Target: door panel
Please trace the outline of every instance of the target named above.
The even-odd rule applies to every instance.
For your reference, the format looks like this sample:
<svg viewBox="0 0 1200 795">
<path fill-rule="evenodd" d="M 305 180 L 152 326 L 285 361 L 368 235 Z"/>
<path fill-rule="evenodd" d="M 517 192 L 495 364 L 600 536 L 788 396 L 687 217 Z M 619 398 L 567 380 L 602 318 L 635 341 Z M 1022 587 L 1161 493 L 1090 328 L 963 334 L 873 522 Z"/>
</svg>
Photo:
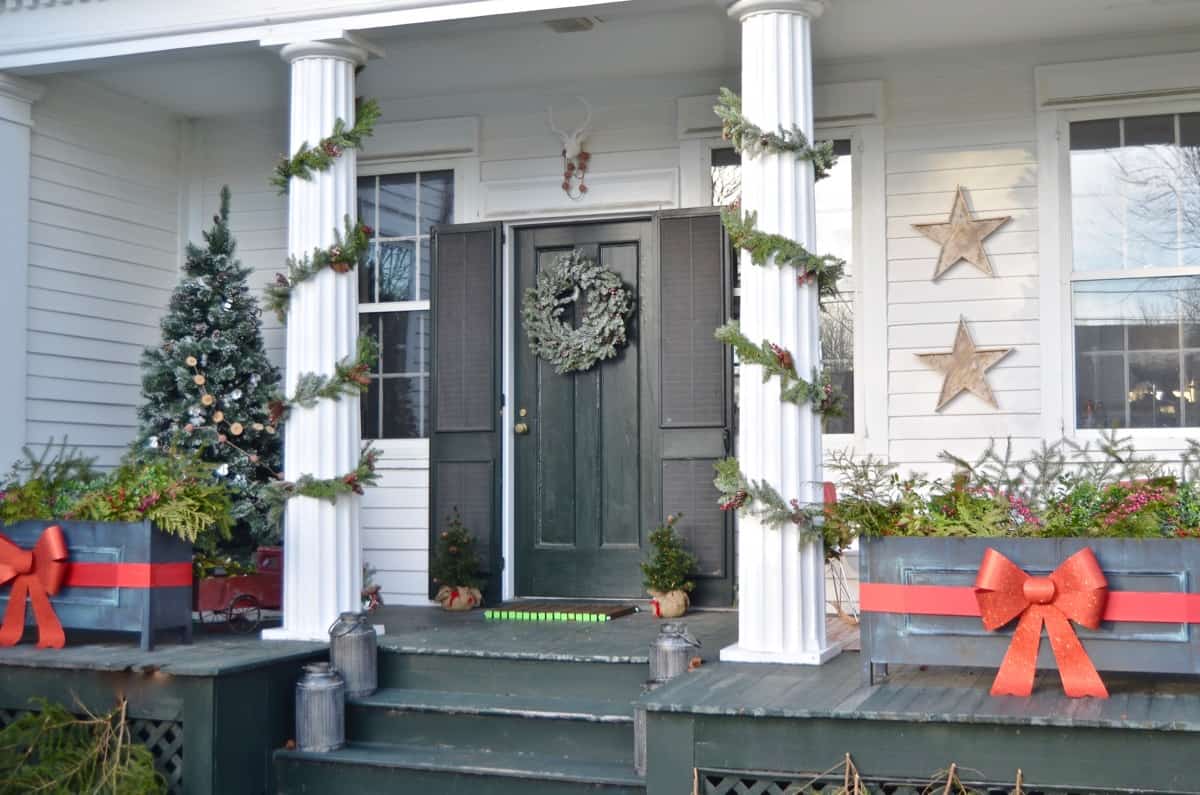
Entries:
<svg viewBox="0 0 1200 795">
<path fill-rule="evenodd" d="M 636 317 L 631 320 L 629 344 L 616 356 L 583 373 L 557 375 L 551 365 L 534 357 L 518 321 L 516 361 L 517 386 L 515 400 L 518 421 L 528 425 L 529 433 L 515 436 L 516 480 L 517 583 L 520 596 L 634 597 L 640 594 L 642 547 L 646 524 L 646 480 L 641 458 L 643 423 L 639 412 L 644 364 Z M 648 221 L 528 228 L 517 233 L 518 296 L 535 283 L 537 273 L 551 265 L 558 256 L 576 247 L 619 275 L 640 302 L 639 285 L 652 252 L 652 224 Z M 576 305 L 575 314 L 587 308 Z"/>
</svg>

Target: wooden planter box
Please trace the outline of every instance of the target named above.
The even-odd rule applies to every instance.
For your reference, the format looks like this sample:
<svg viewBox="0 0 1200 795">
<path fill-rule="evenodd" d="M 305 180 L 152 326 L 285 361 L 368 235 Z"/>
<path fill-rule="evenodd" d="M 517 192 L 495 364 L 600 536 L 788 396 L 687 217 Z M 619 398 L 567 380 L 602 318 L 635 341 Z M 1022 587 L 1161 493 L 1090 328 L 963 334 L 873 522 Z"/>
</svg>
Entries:
<svg viewBox="0 0 1200 795">
<path fill-rule="evenodd" d="M 1194 572 L 1200 572 L 1200 539 L 1044 539 L 885 537 L 861 539 L 860 576 L 861 583 L 973 587 L 985 551 L 992 547 L 1034 577 L 1047 575 L 1078 550 L 1090 546 L 1103 570 L 1110 592 L 1127 591 L 1186 593 L 1198 591 Z M 997 668 L 1007 652 L 1016 620 L 996 633 L 986 630 L 978 617 L 862 612 L 860 621 L 864 678 L 873 682 L 889 663 L 901 664 Z M 1098 671 L 1200 674 L 1200 631 L 1193 632 L 1190 623 L 1106 622 L 1096 631 L 1072 624 Z M 1039 668 L 1057 668 L 1050 645 L 1043 637 L 1037 662 Z"/>
<path fill-rule="evenodd" d="M 99 522 L 64 520 L 57 521 L 33 520 L 0 527 L 0 533 L 24 549 L 32 549 L 47 527 L 56 524 L 62 528 L 69 550 L 68 563 L 134 564 L 111 569 L 115 576 L 135 584 L 130 587 L 65 587 L 50 599 L 55 611 L 65 630 L 77 629 L 138 632 L 142 650 L 151 650 L 155 631 L 166 629 L 178 630 L 184 643 L 190 643 L 192 629 L 190 568 L 192 559 L 192 544 L 157 530 L 148 522 Z M 171 569 L 181 571 L 179 564 L 186 564 L 189 573 L 187 585 L 155 585 L 159 564 L 177 564 Z M 5 588 L 0 594 L 0 612 L 7 604 L 10 588 Z M 35 623 L 32 610 L 26 609 L 27 626 Z"/>
</svg>

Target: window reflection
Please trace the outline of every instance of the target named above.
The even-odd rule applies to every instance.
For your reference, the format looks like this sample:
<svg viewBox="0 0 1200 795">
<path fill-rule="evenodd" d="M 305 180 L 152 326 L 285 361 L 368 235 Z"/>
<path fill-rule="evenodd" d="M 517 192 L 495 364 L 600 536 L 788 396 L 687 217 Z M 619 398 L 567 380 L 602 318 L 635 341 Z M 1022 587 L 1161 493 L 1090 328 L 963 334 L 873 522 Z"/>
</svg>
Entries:
<svg viewBox="0 0 1200 795">
<path fill-rule="evenodd" d="M 1073 287 L 1073 308 L 1075 328 L 1077 423 L 1080 428 L 1200 427 L 1200 406 L 1196 406 L 1197 380 L 1200 376 L 1200 277 L 1076 281 Z"/>
</svg>

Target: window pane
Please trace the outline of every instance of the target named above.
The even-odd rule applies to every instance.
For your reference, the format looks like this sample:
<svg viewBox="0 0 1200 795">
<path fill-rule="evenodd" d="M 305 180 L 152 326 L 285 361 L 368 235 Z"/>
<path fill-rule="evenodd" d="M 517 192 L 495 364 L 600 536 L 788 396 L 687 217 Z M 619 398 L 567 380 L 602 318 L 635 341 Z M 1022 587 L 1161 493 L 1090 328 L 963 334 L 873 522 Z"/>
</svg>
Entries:
<svg viewBox="0 0 1200 795">
<path fill-rule="evenodd" d="M 377 228 L 381 237 L 407 237 L 416 235 L 416 175 L 412 173 L 380 177 L 379 198 L 380 207 Z"/>
<path fill-rule="evenodd" d="M 1120 119 L 1103 119 L 1101 120 L 1075 122 L 1070 125 L 1070 149 L 1074 151 L 1115 148 L 1120 146 Z"/>
<path fill-rule="evenodd" d="M 854 432 L 853 402 L 854 327 L 853 304 L 850 300 L 824 303 L 820 317 L 821 352 L 823 366 L 833 385 L 843 398 L 843 416 L 826 418 L 824 425 L 825 433 L 850 433 Z"/>
<path fill-rule="evenodd" d="M 373 227 L 377 225 L 375 199 L 375 193 L 376 177 L 362 177 L 357 180 L 358 219 L 363 223 Z"/>
<path fill-rule="evenodd" d="M 429 300 L 431 289 L 431 273 L 432 267 L 430 238 L 424 237 L 420 239 L 419 250 L 419 273 L 418 296 L 419 300 Z"/>
<path fill-rule="evenodd" d="M 1073 292 L 1076 358 L 1077 425 L 1082 428 L 1200 426 L 1200 408 L 1190 412 L 1187 406 L 1194 402 L 1195 390 L 1190 384 L 1200 365 L 1200 277 L 1133 279 L 1075 282 Z"/>
<path fill-rule="evenodd" d="M 1157 144 L 1175 144 L 1175 124 L 1173 115 L 1154 116 L 1132 117 L 1125 119 L 1125 136 L 1124 145 L 1127 147 Z"/>
<path fill-rule="evenodd" d="M 421 234 L 429 234 L 433 225 L 453 223 L 454 183 L 452 171 L 436 171 L 420 173 L 421 189 L 420 226 Z"/>
<path fill-rule="evenodd" d="M 1134 117 L 1073 123 L 1071 127 L 1071 171 L 1075 271 L 1145 268 L 1169 268 L 1200 265 L 1200 151 L 1189 143 L 1200 136 L 1197 114 Z"/>
<path fill-rule="evenodd" d="M 381 354 L 380 358 L 382 373 L 387 374 L 428 374 L 430 358 L 429 311 L 382 313 L 380 320 L 382 327 L 380 345 Z"/>
<path fill-rule="evenodd" d="M 382 394 L 382 419 L 384 438 L 421 438 L 426 436 L 426 386 L 428 379 L 424 377 L 389 377 L 383 379 Z"/>
<path fill-rule="evenodd" d="M 379 341 L 380 319 L 381 315 L 374 313 L 360 313 L 359 320 L 359 334 L 370 337 L 378 343 Z M 377 374 L 380 372 L 378 360 L 372 369 L 372 373 Z"/>
<path fill-rule="evenodd" d="M 358 299 L 360 303 L 371 303 L 375 302 L 377 260 L 378 256 L 378 242 L 372 241 L 368 247 L 368 258 L 358 269 Z"/>
<path fill-rule="evenodd" d="M 740 197 L 741 171 L 740 167 L 741 161 L 740 153 L 731 148 L 724 148 L 711 150 L 710 174 L 712 186 L 711 205 L 716 206 L 724 206 L 734 203 Z"/>
<path fill-rule="evenodd" d="M 379 386 L 380 382 L 378 378 L 372 378 L 367 391 L 360 398 L 361 413 L 362 437 L 368 439 L 380 439 L 379 398 Z"/>
<path fill-rule="evenodd" d="M 416 274 L 416 243 L 412 241 L 381 242 L 378 246 L 379 290 L 378 302 L 406 301 L 415 300 Z"/>
</svg>

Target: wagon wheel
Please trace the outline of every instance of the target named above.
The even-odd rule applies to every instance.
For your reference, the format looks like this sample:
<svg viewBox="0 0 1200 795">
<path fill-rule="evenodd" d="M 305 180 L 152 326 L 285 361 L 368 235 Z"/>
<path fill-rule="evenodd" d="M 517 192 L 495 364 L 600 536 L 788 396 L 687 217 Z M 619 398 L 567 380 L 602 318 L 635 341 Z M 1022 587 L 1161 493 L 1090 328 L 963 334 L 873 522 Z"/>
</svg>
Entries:
<svg viewBox="0 0 1200 795">
<path fill-rule="evenodd" d="M 236 596 L 232 599 L 226 611 L 228 625 L 231 631 L 238 634 L 244 634 L 255 631 L 260 624 L 261 614 L 261 607 L 258 598 L 250 594 L 243 593 Z"/>
</svg>

